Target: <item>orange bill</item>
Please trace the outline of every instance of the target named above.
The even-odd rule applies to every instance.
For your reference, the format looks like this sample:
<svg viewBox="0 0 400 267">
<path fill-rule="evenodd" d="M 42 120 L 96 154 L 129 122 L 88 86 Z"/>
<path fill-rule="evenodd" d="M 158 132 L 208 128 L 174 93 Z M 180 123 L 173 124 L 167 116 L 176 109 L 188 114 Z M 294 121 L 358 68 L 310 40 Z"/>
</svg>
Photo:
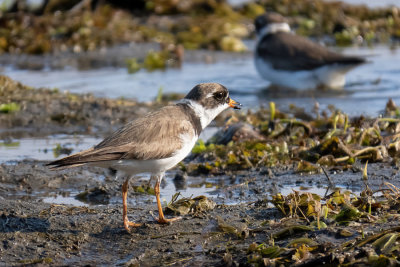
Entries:
<svg viewBox="0 0 400 267">
<path fill-rule="evenodd" d="M 241 109 L 241 104 L 230 98 L 228 105 L 232 108 L 237 109 Z"/>
</svg>

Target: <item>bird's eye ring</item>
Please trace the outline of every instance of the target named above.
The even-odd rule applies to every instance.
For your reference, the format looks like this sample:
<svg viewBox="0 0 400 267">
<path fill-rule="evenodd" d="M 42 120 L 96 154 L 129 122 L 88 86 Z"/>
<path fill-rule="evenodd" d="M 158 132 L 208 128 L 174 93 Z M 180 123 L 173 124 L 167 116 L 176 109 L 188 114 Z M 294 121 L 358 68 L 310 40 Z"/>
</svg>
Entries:
<svg viewBox="0 0 400 267">
<path fill-rule="evenodd" d="M 214 98 L 219 101 L 224 99 L 225 95 L 224 92 L 218 92 L 214 94 Z"/>
</svg>

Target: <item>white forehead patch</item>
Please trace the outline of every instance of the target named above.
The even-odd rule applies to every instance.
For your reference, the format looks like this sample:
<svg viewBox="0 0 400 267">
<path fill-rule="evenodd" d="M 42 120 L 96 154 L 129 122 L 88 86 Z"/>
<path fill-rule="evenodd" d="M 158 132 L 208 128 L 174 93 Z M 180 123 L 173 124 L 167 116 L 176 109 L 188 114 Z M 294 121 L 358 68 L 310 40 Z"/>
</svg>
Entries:
<svg viewBox="0 0 400 267">
<path fill-rule="evenodd" d="M 261 29 L 260 33 L 258 34 L 258 38 L 261 39 L 266 35 L 269 34 L 279 32 L 289 32 L 291 31 L 290 27 L 288 23 L 284 22 L 285 23 L 273 23 L 269 24 L 265 27 Z"/>
<path fill-rule="evenodd" d="M 214 95 L 214 93 L 208 93 L 206 96 L 206 98 L 213 97 Z"/>
</svg>

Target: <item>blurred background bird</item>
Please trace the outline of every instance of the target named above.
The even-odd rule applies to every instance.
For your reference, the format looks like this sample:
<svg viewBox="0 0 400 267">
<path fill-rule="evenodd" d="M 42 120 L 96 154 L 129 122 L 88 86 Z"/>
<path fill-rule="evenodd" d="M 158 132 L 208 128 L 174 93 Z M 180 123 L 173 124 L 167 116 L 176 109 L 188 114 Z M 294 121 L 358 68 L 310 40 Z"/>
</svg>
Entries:
<svg viewBox="0 0 400 267">
<path fill-rule="evenodd" d="M 286 19 L 278 13 L 271 12 L 258 16 L 255 20 L 255 26 L 258 38 L 255 53 L 255 63 L 258 73 L 265 79 L 275 85 L 298 90 L 312 89 L 319 88 L 338 89 L 343 88 L 345 82 L 345 74 L 355 67 L 366 62 L 364 58 L 360 57 L 343 55 L 329 50 L 325 47 L 306 38 L 295 34 L 291 32 L 290 27 Z"/>
</svg>

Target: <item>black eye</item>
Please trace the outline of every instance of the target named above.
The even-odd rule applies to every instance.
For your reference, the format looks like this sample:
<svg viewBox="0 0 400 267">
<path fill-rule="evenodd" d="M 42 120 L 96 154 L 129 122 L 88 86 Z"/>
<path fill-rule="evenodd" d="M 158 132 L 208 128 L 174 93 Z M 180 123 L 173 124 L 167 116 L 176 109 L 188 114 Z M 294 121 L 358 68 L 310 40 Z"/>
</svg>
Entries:
<svg viewBox="0 0 400 267">
<path fill-rule="evenodd" d="M 219 101 L 223 100 L 226 96 L 226 92 L 218 92 L 214 94 L 214 98 Z"/>
</svg>

